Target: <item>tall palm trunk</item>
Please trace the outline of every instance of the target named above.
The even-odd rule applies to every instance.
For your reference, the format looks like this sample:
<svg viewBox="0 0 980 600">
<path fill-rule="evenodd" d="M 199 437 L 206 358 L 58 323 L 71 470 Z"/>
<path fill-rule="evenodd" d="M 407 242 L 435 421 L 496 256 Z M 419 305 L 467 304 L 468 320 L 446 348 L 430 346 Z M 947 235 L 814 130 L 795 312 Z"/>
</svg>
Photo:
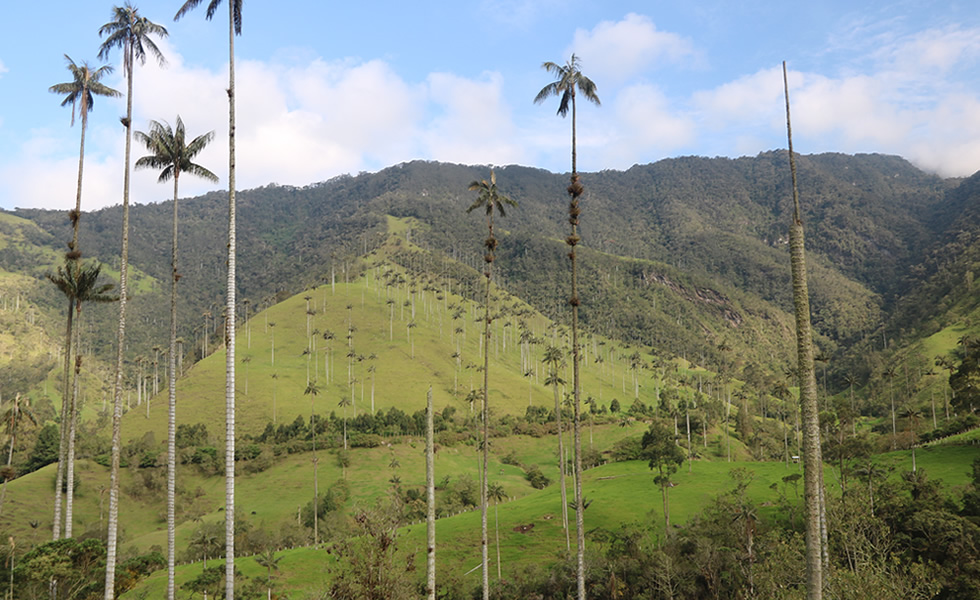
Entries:
<svg viewBox="0 0 980 600">
<path fill-rule="evenodd" d="M 53 540 L 59 540 L 61 535 L 62 484 L 64 480 L 70 429 L 71 404 L 69 383 L 71 368 L 71 357 L 73 350 L 73 329 L 72 312 L 75 310 L 71 299 L 69 305 L 68 330 L 66 334 L 66 351 L 64 374 L 64 393 L 62 407 L 58 462 L 56 477 L 56 490 L 53 532 Z M 73 268 L 79 268 L 80 252 L 78 248 L 79 226 L 81 207 L 85 141 L 85 136 L 87 128 L 88 112 L 87 94 L 83 93 L 81 97 L 81 126 L 79 158 L 76 191 L 76 206 L 70 217 L 73 228 L 73 235 L 67 256 Z"/>
<path fill-rule="evenodd" d="M 800 211 L 795 159 L 793 154 L 787 74 L 784 61 L 783 72 L 786 101 L 788 144 L 793 193 L 794 210 L 790 233 L 791 266 L 797 334 L 798 372 L 801 404 L 803 415 L 803 444 L 806 529 L 807 600 L 818 600 L 822 599 L 823 575 L 823 554 L 822 531 L 823 525 L 822 462 L 817 404 L 817 392 L 808 295 L 803 227 Z"/>
<path fill-rule="evenodd" d="M 426 428 L 426 473 L 427 507 L 427 581 L 426 587 L 428 600 L 435 600 L 436 596 L 435 525 L 435 488 L 434 465 L 434 414 L 432 390 L 430 385 L 427 395 Z"/>
<path fill-rule="evenodd" d="M 582 499 L 581 472 L 580 389 L 580 369 L 578 335 L 578 308 L 580 303 L 577 291 L 577 264 L 576 247 L 580 239 L 577 233 L 580 212 L 578 201 L 584 190 L 579 180 L 576 163 L 576 109 L 575 92 L 573 86 L 571 96 L 572 118 L 572 167 L 571 182 L 567 190 L 571 198 L 569 209 L 569 222 L 571 226 L 571 234 L 566 240 L 571 249 L 568 254 L 571 265 L 571 295 L 569 301 L 572 311 L 573 394 L 574 492 L 576 513 L 577 549 L 577 588 L 579 600 L 585 600 L 584 557 L 585 545 L 584 532 L 584 504 Z"/>
<path fill-rule="evenodd" d="M 318 459 L 316 443 L 316 425 L 315 402 L 315 394 L 311 396 L 311 424 L 313 463 L 314 484 L 313 489 L 314 493 L 313 502 L 314 542 L 314 547 L 318 546 L 319 542 L 318 515 Z"/>
<path fill-rule="evenodd" d="M 178 260 L 178 186 L 180 171 L 179 167 L 174 168 L 174 195 L 172 211 L 172 271 L 170 309 L 170 333 L 168 357 L 169 372 L 168 377 L 168 428 L 167 451 L 167 564 L 168 568 L 167 591 L 167 600 L 174 600 L 175 588 L 175 529 L 176 525 L 175 506 L 176 464 L 176 447 L 175 443 L 176 427 L 176 367 L 177 357 L 176 348 L 177 334 Z"/>
<path fill-rule="evenodd" d="M 66 467 L 66 488 L 64 538 L 71 538 L 73 533 L 73 518 L 75 471 L 75 443 L 78 419 L 78 399 L 79 377 L 82 359 L 80 355 L 75 356 L 75 365 L 72 378 L 72 387 L 69 416 Z M 76 348 L 79 343 L 76 338 Z M 76 312 L 79 307 L 76 303 Z M 78 321 L 76 317 L 76 330 Z"/>
<path fill-rule="evenodd" d="M 492 277 L 493 248 L 491 244 L 486 262 L 485 325 L 483 350 L 484 358 L 484 376 L 482 418 L 482 465 L 480 486 L 481 490 L 481 546 L 482 568 L 482 588 L 484 600 L 489 600 L 488 509 L 488 462 L 489 442 L 488 427 L 489 415 L 488 404 L 489 392 L 488 383 L 490 328 L 491 321 L 490 302 L 490 292 Z M 488 226 L 489 230 L 488 243 L 494 239 L 492 211 L 488 217 Z"/>
<path fill-rule="evenodd" d="M 62 406 L 61 413 L 58 461 L 56 473 L 53 536 L 53 540 L 57 542 L 61 537 L 62 507 L 63 496 L 62 491 L 64 479 L 68 432 L 68 426 L 70 419 L 70 386 L 71 360 L 73 343 L 74 299 L 69 296 L 68 303 L 68 310 L 65 343 L 65 352 Z M 73 264 L 66 264 L 66 269 L 74 269 Z"/>
<path fill-rule="evenodd" d="M 73 237 L 70 249 L 76 260 L 78 256 L 78 244 L 79 222 L 81 211 L 82 184 L 83 178 L 84 153 L 85 145 L 85 136 L 87 128 L 88 112 L 87 94 L 82 93 L 81 109 L 82 123 L 81 127 L 79 160 L 76 191 L 76 203 L 74 212 L 71 219 L 73 226 Z"/>
<path fill-rule="evenodd" d="M 568 508 L 567 493 L 566 474 L 567 468 L 565 456 L 561 415 L 560 396 L 557 381 L 553 381 L 553 391 L 555 406 L 558 440 L 560 479 L 562 514 L 562 521 L 566 539 L 566 550 L 570 552 L 570 532 L 568 518 Z M 557 365 L 553 377 L 557 378 Z"/>
<path fill-rule="evenodd" d="M 228 90 L 229 106 L 229 210 L 227 296 L 225 333 L 226 353 L 226 454 L 225 458 L 226 496 L 225 516 L 226 550 L 225 579 L 227 600 L 234 600 L 234 534 L 235 450 L 235 354 L 236 240 L 235 232 L 236 227 L 235 190 L 236 185 L 235 162 L 235 85 L 234 72 L 235 1 L 229 0 L 229 86 Z"/>
<path fill-rule="evenodd" d="M 114 600 L 115 569 L 118 539 L 118 507 L 123 383 L 123 360 L 128 292 L 129 204 L 132 120 L 132 101 L 133 75 L 130 69 L 127 80 L 127 105 L 124 177 L 121 244 L 119 314 L 117 333 L 117 343 L 114 376 L 110 479 L 107 540 L 106 544 L 107 550 L 104 600 Z M 129 49 L 129 65 L 133 64 L 134 55 L 132 45 Z"/>
</svg>

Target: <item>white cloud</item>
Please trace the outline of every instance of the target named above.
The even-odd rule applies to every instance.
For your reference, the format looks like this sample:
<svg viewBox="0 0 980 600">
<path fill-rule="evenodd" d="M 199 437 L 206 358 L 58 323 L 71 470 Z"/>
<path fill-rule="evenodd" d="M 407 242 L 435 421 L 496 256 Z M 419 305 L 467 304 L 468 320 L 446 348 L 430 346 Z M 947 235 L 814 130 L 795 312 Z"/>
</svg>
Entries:
<svg viewBox="0 0 980 600">
<path fill-rule="evenodd" d="M 652 20 L 647 16 L 630 13 L 619 22 L 603 21 L 590 31 L 580 29 L 575 32 L 570 51 L 582 57 L 584 73 L 601 73 L 603 81 L 613 85 L 627 81 L 651 66 L 658 66 L 664 63 L 679 63 L 695 59 L 696 52 L 691 41 L 677 34 L 658 30 Z"/>
<path fill-rule="evenodd" d="M 608 126 L 600 125 L 599 129 L 612 132 L 606 139 L 598 140 L 594 151 L 603 158 L 601 163 L 613 168 L 627 168 L 636 163 L 649 162 L 667 156 L 691 143 L 695 136 L 694 122 L 678 112 L 659 89 L 649 84 L 640 84 L 623 89 L 617 96 L 611 108 L 613 123 Z"/>
<path fill-rule="evenodd" d="M 513 126 L 510 111 L 502 96 L 503 79 L 498 73 L 485 74 L 482 80 L 471 80 L 445 73 L 433 73 L 427 80 L 430 101 L 438 107 L 439 113 L 426 125 L 425 140 L 425 155 L 436 160 L 474 164 L 502 164 L 522 162 L 527 156 Z"/>
<path fill-rule="evenodd" d="M 21 147 L 21 152 L 17 160 L 0 167 L 0 178 L 3 182 L 1 189 L 6 188 L 4 196 L 11 199 L 10 207 L 67 209 L 75 206 L 78 169 L 78 154 L 80 129 L 77 124 L 74 128 L 65 128 L 66 133 L 55 134 L 48 131 L 36 131 L 31 139 Z M 86 156 L 83 173 L 83 191 L 82 204 L 83 210 L 90 210 L 98 206 L 104 206 L 106 202 L 93 203 L 93 199 L 116 197 L 121 189 L 121 161 L 96 149 L 106 132 L 103 127 L 91 127 L 86 136 Z"/>
<path fill-rule="evenodd" d="M 492 72 L 473 79 L 438 72 L 419 83 L 404 81 L 384 60 L 327 62 L 316 57 L 278 61 L 243 61 L 236 65 L 237 188 L 242 189 L 274 183 L 303 185 L 346 173 L 377 169 L 415 158 L 502 164 L 520 161 L 528 155 L 516 133 L 503 92 L 503 76 Z M 165 68 L 149 63 L 136 71 L 134 95 L 134 129 L 146 131 L 151 119 L 173 123 L 179 113 L 192 137 L 214 129 L 215 139 L 196 159 L 222 179 L 217 185 L 190 177 L 181 179 L 180 196 L 191 196 L 227 186 L 227 70 L 215 71 L 188 65 L 173 47 L 162 47 L 169 63 Z M 65 209 L 73 204 L 76 159 L 64 148 L 77 147 L 77 128 L 63 135 L 38 132 L 22 149 L 20 161 L 0 167 L 0 196 L 12 198 L 11 205 Z M 108 101 L 98 107 L 102 124 L 90 131 L 85 168 L 84 211 L 121 202 L 123 139 L 121 126 L 104 114 L 123 114 L 125 100 Z M 156 173 L 137 171 L 133 174 L 131 197 L 135 204 L 169 199 L 172 189 L 156 183 Z M 133 160 L 146 153 L 134 140 Z M 124 90 L 124 80 L 109 83 Z"/>
<path fill-rule="evenodd" d="M 893 39 L 878 49 L 871 64 L 861 70 L 834 75 L 789 71 L 795 145 L 800 152 L 881 152 L 902 155 L 923 168 L 947 176 L 972 174 L 980 165 L 980 100 L 974 90 L 965 88 L 957 69 L 975 67 L 980 59 L 980 32 L 950 29 L 922 31 L 910 37 Z M 743 153 L 767 149 L 763 140 L 776 140 L 780 148 L 785 144 L 785 117 L 780 67 L 760 71 L 692 96 L 692 106 L 701 115 L 702 135 L 710 134 L 735 141 L 733 150 Z"/>
<path fill-rule="evenodd" d="M 928 29 L 883 46 L 874 53 L 874 57 L 888 70 L 907 71 L 922 76 L 932 76 L 946 74 L 963 61 L 976 60 L 980 55 L 980 41 L 977 37 L 980 31 L 973 29 L 961 29 L 956 27 L 941 29 Z"/>
<path fill-rule="evenodd" d="M 725 127 L 735 122 L 748 122 L 758 126 L 761 122 L 771 126 L 773 116 L 779 117 L 782 112 L 783 85 L 781 68 L 777 67 L 759 71 L 753 74 L 741 77 L 711 90 L 699 91 L 694 94 L 692 99 L 694 107 L 703 115 L 703 120 L 709 128 Z"/>
<path fill-rule="evenodd" d="M 7 72 L 8 70 L 4 64 L 2 60 L 0 60 L 0 76 L 2 76 L 2 74 Z"/>
</svg>

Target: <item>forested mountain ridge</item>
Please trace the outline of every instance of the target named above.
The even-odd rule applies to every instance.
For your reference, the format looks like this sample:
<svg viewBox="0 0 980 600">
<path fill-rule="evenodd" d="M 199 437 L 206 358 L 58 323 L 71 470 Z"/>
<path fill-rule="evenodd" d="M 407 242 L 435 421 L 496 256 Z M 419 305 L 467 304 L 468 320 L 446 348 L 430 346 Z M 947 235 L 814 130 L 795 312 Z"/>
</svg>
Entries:
<svg viewBox="0 0 980 600">
<path fill-rule="evenodd" d="M 790 191 L 786 151 L 776 151 L 739 159 L 683 157 L 616 171 L 582 174 L 586 187 L 581 228 L 585 258 L 583 322 L 594 330 L 692 356 L 698 352 L 710 360 L 719 345 L 767 346 L 758 356 L 781 357 L 793 347 L 784 336 L 790 300 L 788 251 L 786 245 Z M 958 232 L 974 230 L 980 187 L 975 178 L 949 181 L 923 172 L 897 156 L 824 154 L 799 158 L 800 197 L 805 211 L 814 319 L 822 352 L 834 353 L 887 323 L 893 310 L 899 310 L 906 331 L 937 315 L 918 314 L 900 299 L 912 292 L 916 306 L 942 306 L 942 297 L 924 298 L 921 284 L 974 247 Z M 414 218 L 411 240 L 435 252 L 478 266 L 483 222 L 466 214 L 469 181 L 487 177 L 490 168 L 418 161 L 302 187 L 272 185 L 239 193 L 239 294 L 258 308 L 330 276 L 343 277 L 359 256 L 382 242 L 386 215 Z M 565 175 L 519 166 L 496 168 L 500 188 L 521 204 L 498 224 L 504 231 L 497 263 L 500 282 L 554 318 L 564 310 Z M 226 216 L 225 194 L 217 192 L 181 202 L 182 320 L 188 337 L 204 313 L 222 304 L 225 238 L 216 234 Z M 167 202 L 132 207 L 131 263 L 145 274 L 143 292 L 131 305 L 140 328 L 130 343 L 140 348 L 163 338 L 164 285 L 169 272 L 166 226 L 171 206 Z M 84 214 L 80 244 L 84 254 L 114 265 L 118 260 L 120 206 Z M 63 211 L 22 210 L 14 214 L 35 222 L 45 234 L 32 245 L 60 250 L 70 225 Z M 0 267 L 12 271 L 26 271 L 23 244 L 0 251 Z M 104 338 L 96 343 L 111 347 L 111 328 L 93 327 Z M 754 314 L 769 326 L 741 327 L 741 322 Z M 942 296 L 957 286 L 927 288 Z M 112 315 L 111 307 L 94 307 L 92 312 Z"/>
</svg>

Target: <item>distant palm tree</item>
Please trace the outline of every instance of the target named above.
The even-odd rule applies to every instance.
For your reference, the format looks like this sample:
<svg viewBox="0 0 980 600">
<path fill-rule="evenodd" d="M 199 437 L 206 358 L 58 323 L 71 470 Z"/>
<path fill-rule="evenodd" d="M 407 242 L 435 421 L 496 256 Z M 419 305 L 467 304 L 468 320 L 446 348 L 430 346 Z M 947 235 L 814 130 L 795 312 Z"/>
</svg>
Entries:
<svg viewBox="0 0 980 600">
<path fill-rule="evenodd" d="M 84 159 L 85 137 L 88 121 L 88 113 L 92 111 L 94 96 L 119 97 L 119 92 L 101 83 L 101 79 L 113 71 L 111 66 L 105 65 L 95 69 L 86 62 L 78 66 L 68 55 L 64 55 L 73 78 L 72 81 L 54 85 L 49 88 L 50 92 L 65 96 L 61 106 L 72 105 L 72 122 L 74 126 L 76 111 L 81 115 L 80 151 L 76 192 L 76 203 L 74 211 L 70 213 L 70 219 L 73 225 L 73 238 L 69 246 L 68 257 L 74 260 L 80 257 L 78 247 L 78 226 L 81 209 L 82 181 Z"/>
<path fill-rule="evenodd" d="M 244 392 L 247 397 L 248 393 L 248 367 L 251 361 L 251 356 L 244 356 L 241 361 L 245 366 L 246 370 L 245 371 L 245 385 Z"/>
<path fill-rule="evenodd" d="M 319 541 L 318 534 L 318 460 L 316 442 L 316 435 L 317 431 L 315 407 L 315 398 L 319 393 L 319 389 L 315 382 L 308 383 L 304 391 L 304 395 L 310 395 L 311 399 L 311 426 L 313 461 L 314 486 L 313 505 L 314 529 L 314 545 L 318 545 Z"/>
<path fill-rule="evenodd" d="M 121 439 L 122 398 L 123 384 L 122 378 L 128 290 L 129 206 L 133 82 L 133 66 L 135 62 L 145 63 L 147 52 L 155 57 L 160 64 L 164 64 L 165 59 L 151 36 L 167 37 L 168 33 L 165 28 L 139 15 L 138 10 L 127 2 L 123 7 L 113 7 L 112 20 L 102 26 L 99 30 L 100 37 L 106 36 L 99 49 L 99 60 L 106 60 L 113 49 L 121 48 L 123 56 L 123 67 L 127 80 L 127 113 L 123 123 L 126 130 L 120 268 L 120 297 L 114 381 L 109 503 L 109 527 L 107 537 L 107 557 L 104 599 L 109 600 L 114 599 L 115 561 L 117 545 L 118 486 Z"/>
<path fill-rule="evenodd" d="M 568 517 L 568 502 L 567 497 L 565 452 L 563 438 L 560 396 L 559 387 L 564 385 L 565 381 L 559 376 L 559 371 L 564 365 L 564 354 L 561 349 L 556 346 L 549 345 L 544 352 L 543 362 L 549 366 L 549 372 L 545 382 L 545 386 L 551 386 L 553 390 L 558 439 L 558 447 L 562 512 L 562 522 L 566 540 L 566 550 L 570 551 L 570 535 Z"/>
<path fill-rule="evenodd" d="M 427 515 L 427 567 L 426 588 L 428 600 L 435 600 L 436 596 L 436 547 L 435 508 L 434 433 L 434 411 L 432 389 L 430 384 L 427 393 L 426 420 L 426 479 Z"/>
<path fill-rule="evenodd" d="M 882 372 L 882 376 L 888 381 L 888 385 L 890 401 L 890 407 L 892 427 L 892 434 L 891 449 L 896 450 L 897 434 L 897 416 L 894 396 L 893 381 L 897 373 L 893 367 L 888 367 Z"/>
<path fill-rule="evenodd" d="M 234 600 L 234 478 L 235 456 L 235 380 L 236 240 L 236 205 L 235 200 L 236 178 L 236 163 L 235 76 L 235 61 L 234 40 L 236 34 L 241 35 L 243 0 L 228 0 L 229 14 L 229 85 L 227 91 L 229 103 L 229 195 L 228 240 L 226 295 L 226 383 L 225 387 L 226 409 L 226 453 L 225 457 L 226 485 L 225 527 L 226 533 L 226 561 L 225 580 L 227 600 Z M 176 21 L 200 4 L 202 0 L 186 0 L 174 17 Z M 210 21 L 222 0 L 209 0 L 206 15 Z"/>
<path fill-rule="evenodd" d="M 92 109 L 95 95 L 111 97 L 120 96 L 119 92 L 101 83 L 101 79 L 112 72 L 112 67 L 107 65 L 95 69 L 86 62 L 77 64 L 66 54 L 67 67 L 72 75 L 72 81 L 54 85 L 49 88 L 49 92 L 64 95 L 61 106 L 72 105 L 72 125 L 74 125 L 76 112 L 82 116 L 75 208 L 68 214 L 74 230 L 66 257 L 67 261 L 77 263 L 81 256 L 78 246 L 79 223 L 80 219 L 85 140 L 89 113 Z M 59 474 L 63 476 L 64 463 L 69 424 L 66 418 L 70 413 L 69 384 L 72 345 L 70 336 L 65 343 L 64 392 L 62 404 L 62 418 L 59 449 Z M 60 491 L 56 496 L 53 538 L 60 539 L 61 503 Z M 73 313 L 69 308 L 69 320 Z M 69 336 L 71 332 L 71 324 L 69 324 Z M 70 268 L 66 261 L 66 270 Z M 78 265 L 74 266 L 77 274 Z"/>
<path fill-rule="evenodd" d="M 494 502 L 495 518 L 496 560 L 497 563 L 498 582 L 502 579 L 500 557 L 499 528 L 499 522 L 498 505 L 500 501 L 505 500 L 507 496 L 502 486 L 498 483 L 488 484 L 488 498 Z"/>
<path fill-rule="evenodd" d="M 909 406 L 903 412 L 901 416 L 908 424 L 910 436 L 910 445 L 912 460 L 912 472 L 916 473 L 916 459 L 915 455 L 916 433 L 919 423 L 922 417 L 921 411 L 913 407 Z"/>
<path fill-rule="evenodd" d="M 348 440 L 347 433 L 347 407 L 352 405 L 351 399 L 343 395 L 337 405 L 342 408 L 344 412 L 343 423 L 343 448 L 345 451 L 348 449 L 347 440 Z"/>
<path fill-rule="evenodd" d="M 501 217 L 505 216 L 504 205 L 516 206 L 516 202 L 498 192 L 495 174 L 492 169 L 490 181 L 484 180 L 470 182 L 469 189 L 478 192 L 478 197 L 466 211 L 471 212 L 479 208 L 484 208 L 487 216 L 488 236 L 484 244 L 486 251 L 484 258 L 486 266 L 484 273 L 486 281 L 486 288 L 484 309 L 485 313 L 484 353 L 484 375 L 482 419 L 483 437 L 481 484 L 481 524 L 483 599 L 488 600 L 489 592 L 487 521 L 487 476 L 489 445 L 488 423 L 489 419 L 488 398 L 489 394 L 488 389 L 490 329 L 492 317 L 490 307 L 492 275 L 492 269 L 497 241 L 494 235 L 494 212 L 498 213 Z"/>
<path fill-rule="evenodd" d="M 867 479 L 869 488 L 869 501 L 870 513 L 873 518 L 874 515 L 874 503 L 873 484 L 876 479 L 883 479 L 889 474 L 887 469 L 873 462 L 869 459 L 864 466 L 858 468 L 854 473 L 860 478 Z"/>
<path fill-rule="evenodd" d="M 557 114 L 564 118 L 571 109 L 572 138 L 571 143 L 571 178 L 567 191 L 570 197 L 569 214 L 571 233 L 565 240 L 570 249 L 568 254 L 571 264 L 571 292 L 569 303 L 572 309 L 572 339 L 574 418 L 575 492 L 577 536 L 577 597 L 581 600 L 585 599 L 584 510 L 581 487 L 580 391 L 578 327 L 578 308 L 580 304 L 577 286 L 577 262 L 576 247 L 580 240 L 577 230 L 580 214 L 579 199 L 585 193 L 577 172 L 576 97 L 579 91 L 587 101 L 601 105 L 594 82 L 581 72 L 579 58 L 574 53 L 564 66 L 547 60 L 541 67 L 554 76 L 556 80 L 541 89 L 534 99 L 535 103 L 540 103 L 552 96 L 561 98 Z"/>
<path fill-rule="evenodd" d="M 259 566 L 267 569 L 267 600 L 272 600 L 271 590 L 272 586 L 273 571 L 279 572 L 279 562 L 282 557 L 275 557 L 276 552 L 272 549 L 270 549 L 256 556 L 255 560 Z"/>
<path fill-rule="evenodd" d="M 953 374 L 957 369 L 956 364 L 948 356 L 937 356 L 934 363 L 941 368 L 949 371 L 950 378 Z M 945 417 L 948 422 L 949 418 L 949 401 L 947 391 L 948 388 L 952 393 L 952 397 L 955 401 L 955 390 L 952 389 L 949 383 L 949 378 L 947 378 L 945 384 L 943 385 L 944 399 L 944 405 Z"/>
<path fill-rule="evenodd" d="M 562 65 L 549 61 L 543 63 L 541 67 L 554 76 L 556 80 L 542 88 L 534 99 L 534 103 L 541 103 L 553 96 L 558 96 L 560 100 L 557 114 L 564 117 L 571 111 L 572 139 L 572 172 L 573 184 L 577 177 L 576 120 L 576 96 L 579 91 L 588 101 L 598 105 L 602 105 L 596 93 L 596 85 L 580 71 L 581 62 L 576 55 L 572 54 L 569 61 Z"/>
<path fill-rule="evenodd" d="M 59 267 L 56 274 L 47 276 L 69 301 L 66 336 L 66 359 L 61 420 L 63 437 L 59 446 L 59 463 L 56 475 L 55 520 L 53 530 L 54 540 L 60 539 L 62 482 L 67 478 L 68 485 L 65 508 L 65 537 L 71 537 L 72 523 L 74 469 L 74 441 L 77 422 L 77 388 L 81 357 L 75 356 L 74 378 L 69 377 L 71 359 L 78 342 L 77 323 L 83 303 L 100 303 L 116 301 L 117 297 L 108 293 L 114 288 L 113 284 L 98 282 L 101 274 L 101 264 L 84 265 L 78 260 L 68 258 L 64 267 Z"/>
<path fill-rule="evenodd" d="M 181 118 L 177 116 L 175 128 L 164 122 L 151 121 L 149 133 L 137 131 L 136 137 L 152 154 L 139 158 L 134 165 L 138 169 L 160 169 L 158 182 L 163 184 L 173 179 L 174 191 L 172 211 L 172 255 L 169 352 L 168 450 L 167 506 L 168 536 L 168 573 L 167 600 L 173 600 L 174 594 L 175 560 L 175 516 L 176 448 L 175 443 L 176 421 L 177 301 L 177 288 L 180 277 L 178 270 L 178 213 L 179 179 L 184 172 L 214 182 L 218 181 L 217 176 L 209 170 L 193 162 L 196 157 L 214 137 L 214 131 L 197 137 L 188 143 L 185 128 Z"/>
</svg>

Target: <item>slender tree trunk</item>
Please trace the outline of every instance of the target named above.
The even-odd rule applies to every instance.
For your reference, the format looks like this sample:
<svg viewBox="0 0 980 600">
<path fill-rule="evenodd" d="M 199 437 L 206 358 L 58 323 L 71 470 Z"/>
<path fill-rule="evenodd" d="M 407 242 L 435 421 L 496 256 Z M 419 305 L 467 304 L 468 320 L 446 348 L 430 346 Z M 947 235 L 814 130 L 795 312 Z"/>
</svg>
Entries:
<svg viewBox="0 0 980 600">
<path fill-rule="evenodd" d="M 483 440 L 481 482 L 481 543 L 482 565 L 482 586 L 483 600 L 489 600 L 488 529 L 488 468 L 489 436 L 488 431 L 489 411 L 488 406 L 489 390 L 488 386 L 490 327 L 491 321 L 490 304 L 490 291 L 492 275 L 492 249 L 488 249 L 491 259 L 486 264 L 485 325 L 483 350 L 484 360 L 484 388 L 482 414 Z M 489 238 L 493 239 L 493 222 L 492 213 L 489 219 Z"/>
<path fill-rule="evenodd" d="M 316 445 L 316 419 L 314 402 L 315 394 L 311 396 L 311 427 L 313 446 L 313 463 L 314 485 L 313 511 L 314 533 L 314 546 L 317 547 L 319 543 L 318 528 L 318 459 Z"/>
<path fill-rule="evenodd" d="M 580 302 L 577 289 L 577 260 L 576 249 L 579 239 L 577 232 L 580 210 L 578 204 L 578 199 L 584 191 L 579 180 L 576 165 L 576 108 L 574 87 L 572 87 L 571 97 L 572 109 L 572 172 L 569 190 L 571 198 L 569 209 L 569 220 L 571 227 L 571 234 L 566 242 L 571 248 L 568 255 L 571 263 L 571 296 L 569 300 L 572 313 L 573 396 L 574 496 L 576 508 L 577 546 L 577 596 L 579 600 L 585 600 L 585 553 L 584 508 L 581 479 L 582 472 L 581 455 L 580 392 L 580 375 L 578 331 L 578 309 Z"/>
<path fill-rule="evenodd" d="M 104 600 L 114 600 L 115 567 L 117 549 L 119 476 L 121 443 L 121 426 L 123 383 L 123 364 L 128 286 L 129 204 L 132 116 L 132 72 L 129 71 L 127 81 L 127 114 L 125 126 L 126 130 L 121 247 L 119 312 L 114 380 L 110 476 L 106 570 L 104 586 Z M 129 65 L 133 64 L 133 54 L 130 50 Z"/>
<path fill-rule="evenodd" d="M 175 590 L 175 534 L 176 520 L 175 511 L 176 455 L 175 437 L 176 433 L 176 353 L 177 325 L 178 269 L 178 192 L 179 168 L 174 170 L 174 195 L 172 211 L 172 260 L 170 314 L 170 333 L 168 359 L 169 368 L 168 379 L 168 427 L 167 450 L 167 563 L 168 567 L 167 592 L 167 600 L 174 600 Z"/>
<path fill-rule="evenodd" d="M 432 390 L 430 385 L 427 395 L 426 426 L 426 474 L 427 508 L 427 600 L 436 600 L 436 554 L 435 547 L 436 543 L 435 532 L 435 491 L 434 462 L 434 414 Z"/>
<path fill-rule="evenodd" d="M 566 540 L 566 550 L 570 552 L 570 530 L 569 526 L 566 475 L 567 468 L 565 458 L 565 452 L 562 427 L 561 415 L 560 394 L 557 379 L 557 363 L 553 375 L 553 390 L 554 396 L 556 417 L 558 440 L 561 497 L 562 511 L 562 522 Z"/>
<path fill-rule="evenodd" d="M 693 466 L 693 459 L 692 444 L 690 422 L 690 409 L 688 405 L 686 408 L 686 431 L 688 450 L 688 457 L 689 473 L 692 472 Z"/>
<path fill-rule="evenodd" d="M 71 538 L 73 533 L 73 518 L 75 471 L 75 445 L 78 417 L 78 396 L 79 378 L 82 360 L 81 356 L 76 355 L 72 384 L 71 401 L 69 418 L 67 452 L 66 479 L 66 492 L 64 538 Z M 76 347 L 79 342 L 76 338 Z M 76 304 L 76 312 L 78 307 Z"/>
<path fill-rule="evenodd" d="M 796 177 L 795 159 L 793 153 L 790 117 L 790 108 L 785 61 L 783 71 L 786 100 L 788 145 L 793 191 L 794 210 L 790 233 L 791 264 L 797 337 L 798 372 L 803 420 L 804 445 L 803 449 L 806 525 L 807 600 L 821 600 L 823 588 L 822 497 L 822 462 L 817 404 L 817 397 L 806 270 L 804 236 Z"/>
<path fill-rule="evenodd" d="M 61 537 L 62 505 L 63 495 L 62 491 L 64 478 L 67 446 L 68 428 L 70 417 L 70 384 L 71 362 L 73 343 L 74 299 L 69 297 L 66 332 L 64 378 L 59 442 L 58 461 L 56 473 L 54 514 L 53 533 L 53 540 L 57 542 Z M 75 263 L 66 260 L 66 269 L 76 269 Z"/>
<path fill-rule="evenodd" d="M 235 62 L 234 58 L 235 14 L 235 2 L 229 1 L 229 86 L 228 90 L 229 104 L 229 208 L 227 298 L 225 331 L 226 357 L 226 446 L 225 469 L 226 482 L 225 531 L 226 536 L 225 589 L 227 600 L 235 600 L 234 587 L 234 563 L 235 551 L 234 544 L 235 508 L 234 504 L 235 480 L 235 343 L 236 285 L 236 217 L 235 194 L 236 181 L 235 138 Z"/>
<path fill-rule="evenodd" d="M 499 500 L 495 500 L 494 509 L 495 507 L 495 534 L 496 556 L 498 583 L 502 580 L 500 552 L 499 533 L 499 515 L 498 508 Z"/>
<path fill-rule="evenodd" d="M 81 116 L 82 120 L 81 129 L 81 137 L 76 192 L 76 201 L 74 217 L 72 218 L 73 226 L 73 237 L 70 249 L 77 260 L 80 255 L 78 249 L 79 224 L 81 211 L 81 205 L 83 173 L 85 142 L 85 136 L 87 128 L 88 114 L 88 109 L 87 94 L 83 92 L 81 106 Z"/>
</svg>

